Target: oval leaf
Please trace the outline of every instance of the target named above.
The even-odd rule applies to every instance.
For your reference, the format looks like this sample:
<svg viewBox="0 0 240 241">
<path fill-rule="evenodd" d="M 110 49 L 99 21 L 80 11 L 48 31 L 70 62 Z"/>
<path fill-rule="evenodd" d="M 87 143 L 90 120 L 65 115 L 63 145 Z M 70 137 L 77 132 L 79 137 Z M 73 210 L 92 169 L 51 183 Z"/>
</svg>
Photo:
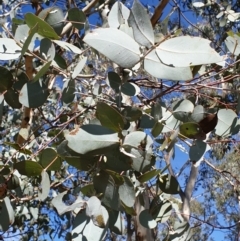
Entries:
<svg viewBox="0 0 240 241">
<path fill-rule="evenodd" d="M 156 227 L 157 225 L 157 223 L 149 212 L 149 211 L 150 210 L 146 209 L 142 211 L 141 212 L 139 216 L 139 220 L 141 225 L 146 228 L 152 229 Z"/>
<path fill-rule="evenodd" d="M 156 50 L 154 50 L 145 56 L 144 61 L 144 68 L 148 73 L 157 78 L 161 78 L 164 79 L 177 81 L 182 80 L 187 80 L 192 79 L 192 72 L 190 68 L 191 67 L 180 67 L 168 66 L 162 63 L 156 54 Z"/>
<path fill-rule="evenodd" d="M 14 169 L 17 169 L 20 174 L 30 177 L 33 176 L 40 176 L 43 170 L 43 167 L 39 164 L 37 162 L 31 161 L 21 161 L 15 164 L 14 165 Z"/>
<path fill-rule="evenodd" d="M 155 197 L 151 203 L 150 206 L 150 212 L 153 218 L 158 222 L 163 223 L 167 221 L 170 217 L 172 212 L 172 205 L 170 201 L 166 200 L 162 201 L 159 197 Z"/>
<path fill-rule="evenodd" d="M 237 124 L 237 117 L 236 113 L 233 110 L 229 109 L 222 109 L 217 112 L 218 121 L 217 125 L 215 129 L 216 129 L 215 133 L 219 136 L 225 136 L 229 135 L 233 132 L 234 128 Z"/>
<path fill-rule="evenodd" d="M 73 26 L 79 30 L 82 30 L 84 27 L 86 21 L 86 17 L 82 10 L 81 10 L 77 8 L 72 8 L 68 11 L 68 15 L 69 21 L 71 21 Z"/>
<path fill-rule="evenodd" d="M 53 42 L 54 42 L 58 45 L 66 50 L 71 52 L 75 54 L 80 54 L 82 53 L 81 49 L 80 49 L 72 44 L 71 44 L 67 42 L 58 40 L 54 40 Z"/>
<path fill-rule="evenodd" d="M 44 170 L 43 170 L 41 174 L 41 179 L 42 177 L 41 184 L 41 191 L 38 191 L 38 197 L 40 201 L 44 201 L 48 196 L 50 189 L 50 181 L 48 173 Z"/>
<path fill-rule="evenodd" d="M 29 27 L 29 28 L 33 28 L 37 23 L 38 25 L 38 34 L 39 34 L 44 37 L 52 39 L 59 39 L 59 37 L 52 27 L 46 22 L 40 18 L 35 15 L 31 13 L 26 13 L 24 17 L 26 22 Z"/>
<path fill-rule="evenodd" d="M 166 65 L 170 65 L 174 67 L 184 67 L 198 65 L 206 64 L 215 63 L 223 61 L 223 57 L 220 56 L 210 45 L 211 42 L 209 40 L 198 37 L 185 36 L 181 36 L 167 40 L 162 43 L 156 48 L 156 52 L 161 61 Z"/>
<path fill-rule="evenodd" d="M 146 172 L 137 178 L 139 182 L 143 183 L 148 181 L 157 175 L 161 172 L 161 170 L 157 170 L 156 169 Z"/>
<path fill-rule="evenodd" d="M 101 53 L 120 66 L 126 68 L 130 68 L 134 66 L 140 59 L 140 54 L 139 45 L 130 37 L 126 34 L 119 30 L 113 28 L 99 29 L 94 30 L 93 32 L 89 33 L 85 36 L 83 40 L 89 45 L 94 48 Z"/>
<path fill-rule="evenodd" d="M 87 57 L 84 57 L 84 58 L 80 60 L 74 70 L 72 75 L 72 79 L 76 78 L 80 72 L 81 72 L 87 61 Z"/>
<path fill-rule="evenodd" d="M 124 182 L 123 184 L 119 186 L 119 195 L 121 200 L 126 206 L 131 207 L 134 205 L 135 201 L 135 192 L 133 184 L 131 180 L 126 176 L 121 176 L 124 178 Z"/>
<path fill-rule="evenodd" d="M 110 149 L 119 144 L 119 141 L 118 134 L 104 127 L 97 125 L 84 125 L 79 129 L 75 129 L 73 130 L 69 133 L 65 133 L 65 137 L 68 142 L 68 147 L 77 153 L 81 154 L 94 153 L 100 153 L 102 154 L 104 149 Z"/>
<path fill-rule="evenodd" d="M 159 186 L 162 191 L 168 194 L 179 194 L 181 189 L 180 188 L 179 184 L 176 178 L 173 176 L 169 174 L 165 174 L 159 177 Z"/>
<path fill-rule="evenodd" d="M 134 38 L 139 44 L 145 46 L 149 48 L 154 44 L 154 35 L 152 25 L 150 19 L 150 17 L 146 10 L 138 0 L 135 0 L 132 7 L 130 15 L 128 21 L 129 25 L 133 28 Z"/>
<path fill-rule="evenodd" d="M 21 49 L 16 43 L 13 39 L 7 38 L 0 38 L 0 60 L 10 60 L 17 59 L 21 54 Z"/>
<path fill-rule="evenodd" d="M 26 107 L 35 108 L 42 106 L 45 102 L 49 94 L 48 88 L 46 84 L 42 83 L 44 82 L 40 80 L 32 83 L 26 83 L 22 88 L 19 95 L 19 102 Z"/>
<path fill-rule="evenodd" d="M 122 115 L 115 109 L 107 104 L 103 102 L 98 102 L 97 104 L 97 108 L 96 115 L 99 120 L 100 121 L 102 126 L 106 127 L 116 132 L 123 130 L 124 126 L 124 121 Z"/>
</svg>

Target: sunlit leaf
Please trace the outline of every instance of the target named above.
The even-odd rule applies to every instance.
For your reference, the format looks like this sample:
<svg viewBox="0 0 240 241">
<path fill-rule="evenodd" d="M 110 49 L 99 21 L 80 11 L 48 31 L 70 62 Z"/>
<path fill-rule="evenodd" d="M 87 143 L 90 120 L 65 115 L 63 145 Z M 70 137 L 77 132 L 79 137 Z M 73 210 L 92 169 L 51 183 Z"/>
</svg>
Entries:
<svg viewBox="0 0 240 241">
<path fill-rule="evenodd" d="M 110 13 L 108 15 L 108 22 L 110 27 L 113 28 L 117 28 L 124 22 L 122 21 L 127 22 L 128 16 L 129 18 L 130 11 L 123 3 L 116 1 L 112 7 Z"/>
<path fill-rule="evenodd" d="M 140 54 L 139 45 L 130 37 L 126 34 L 119 30 L 112 28 L 100 28 L 93 31 L 93 32 L 89 33 L 85 36 L 83 40 L 89 45 L 94 48 L 101 53 L 120 66 L 126 68 L 130 68 L 134 66 L 140 59 Z"/>
<path fill-rule="evenodd" d="M 0 60 L 10 60 L 17 59 L 21 54 L 21 49 L 16 43 L 13 39 L 7 38 L 0 38 Z"/>
<path fill-rule="evenodd" d="M 80 73 L 82 70 L 87 61 L 87 57 L 85 57 L 79 61 L 72 74 L 72 79 L 76 78 L 79 73 L 80 75 Z"/>
<path fill-rule="evenodd" d="M 229 109 L 222 109 L 217 112 L 218 121 L 217 125 L 215 129 L 215 133 L 220 136 L 227 136 L 233 133 L 236 133 L 238 129 L 239 131 L 239 126 L 237 122 L 237 116 L 235 112 L 233 110 Z"/>
<path fill-rule="evenodd" d="M 64 17 L 65 17 L 63 12 L 62 9 L 56 6 L 54 6 L 52 7 L 46 8 L 41 11 L 38 15 L 38 17 L 42 19 L 52 27 L 58 35 L 60 35 L 64 26 Z"/>
<path fill-rule="evenodd" d="M 72 230 L 72 241 L 87 240 L 95 241 L 104 240 L 108 230 L 108 224 L 105 228 L 101 228 L 95 225 L 94 224 L 92 220 L 86 214 L 84 210 L 83 212 L 79 212 L 74 219 Z M 107 210 L 102 205 L 101 207 L 103 215 L 104 223 L 108 223 L 109 216 Z"/>
<path fill-rule="evenodd" d="M 154 44 L 154 35 L 151 22 L 150 17 L 146 10 L 138 0 L 135 0 L 132 7 L 128 21 L 129 25 L 133 28 L 134 38 L 139 44 L 145 46 L 149 48 Z"/>
<path fill-rule="evenodd" d="M 41 174 L 41 178 L 42 178 L 41 182 L 40 186 L 41 184 L 41 191 L 38 192 L 38 197 L 40 201 L 44 201 L 47 197 L 49 193 L 50 189 L 50 181 L 48 173 L 44 170 L 43 170 Z"/>
<path fill-rule="evenodd" d="M 175 67 L 186 67 L 196 65 L 208 64 L 220 62 L 224 59 L 210 46 L 210 42 L 209 40 L 198 37 L 185 36 L 181 36 L 167 40 L 162 43 L 156 48 L 156 52 L 159 58 L 164 64 Z"/>
<path fill-rule="evenodd" d="M 150 74 L 155 77 L 165 79 L 178 81 L 179 80 L 187 80 L 192 79 L 192 73 L 190 67 L 179 67 L 171 66 L 164 64 L 161 62 L 161 58 L 158 58 L 157 54 L 156 54 L 155 50 L 154 50 L 145 56 L 144 61 L 144 69 Z"/>
<path fill-rule="evenodd" d="M 70 205 L 66 205 L 63 201 L 63 196 L 67 194 L 67 191 L 65 191 L 59 194 L 55 197 L 52 200 L 52 204 L 56 209 L 57 210 L 59 215 L 61 215 L 65 213 L 66 212 L 72 211 L 77 208 L 81 209 L 85 208 L 85 205 L 86 201 L 85 201 L 80 198 L 77 199 L 74 203 Z"/>
<path fill-rule="evenodd" d="M 139 182 L 143 183 L 150 180 L 151 179 L 156 176 L 161 172 L 161 170 L 157 170 L 156 169 L 146 172 L 137 178 Z"/>
<path fill-rule="evenodd" d="M 24 17 L 26 22 L 29 27 L 29 28 L 33 28 L 37 23 L 38 25 L 38 34 L 39 34 L 44 37 L 52 39 L 59 39 L 59 37 L 52 27 L 46 22 L 40 18 L 35 15 L 31 13 L 26 13 Z"/>
<path fill-rule="evenodd" d="M 65 133 L 65 137 L 68 142 L 68 144 L 69 148 L 76 152 L 80 154 L 95 153 L 103 153 L 104 150 L 113 148 L 115 146 L 119 144 L 119 139 L 117 133 L 114 132 L 109 129 L 106 128 L 98 125 L 85 125 L 78 129 L 72 130 L 71 132 L 67 133 Z"/>
</svg>

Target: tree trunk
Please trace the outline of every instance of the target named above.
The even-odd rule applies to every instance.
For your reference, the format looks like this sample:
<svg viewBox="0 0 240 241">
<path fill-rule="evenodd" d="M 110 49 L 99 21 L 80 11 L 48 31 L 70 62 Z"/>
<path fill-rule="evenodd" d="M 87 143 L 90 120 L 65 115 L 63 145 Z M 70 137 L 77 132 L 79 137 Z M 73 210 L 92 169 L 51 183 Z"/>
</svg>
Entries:
<svg viewBox="0 0 240 241">
<path fill-rule="evenodd" d="M 134 218 L 134 225 L 135 231 L 136 241 L 154 241 L 155 239 L 154 231 L 150 229 L 146 228 L 141 225 L 139 220 L 139 216 L 142 210 L 149 209 L 149 204 L 150 206 L 149 199 L 149 195 L 146 189 L 144 192 L 136 197 L 135 206 L 135 210 L 137 215 Z"/>
</svg>

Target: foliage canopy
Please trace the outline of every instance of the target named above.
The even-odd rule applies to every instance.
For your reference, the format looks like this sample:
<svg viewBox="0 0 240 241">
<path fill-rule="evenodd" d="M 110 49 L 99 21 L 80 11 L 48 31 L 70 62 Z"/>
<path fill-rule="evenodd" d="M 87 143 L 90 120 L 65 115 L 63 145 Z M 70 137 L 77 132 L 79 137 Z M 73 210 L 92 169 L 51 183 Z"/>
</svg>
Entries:
<svg viewBox="0 0 240 241">
<path fill-rule="evenodd" d="M 15 233 L 24 240 L 41 240 L 46 232 L 52 240 L 62 237 L 66 240 L 91 240 L 120 239 L 124 235 L 129 241 L 135 233 L 135 240 L 169 240 L 173 241 L 198 240 L 207 240 L 212 228 L 225 229 L 234 234 L 230 239 L 239 235 L 239 219 L 233 212 L 234 208 L 239 212 L 238 202 L 240 198 L 237 175 L 239 168 L 235 161 L 240 123 L 238 116 L 240 108 L 239 93 L 239 48 L 240 40 L 237 28 L 240 15 L 235 3 L 226 6 L 225 1 L 181 1 L 161 1 L 151 14 L 139 1 L 135 0 L 130 4 L 118 1 L 93 1 L 84 6 L 74 1 L 58 4 L 50 2 L 31 1 L 32 11 L 23 10 L 24 2 L 5 3 L 1 8 L 11 7 L 10 11 L 3 14 L 2 30 L 0 41 L 0 93 L 1 147 L 2 153 L 0 165 L 0 227 L 2 240 L 7 239 L 8 232 Z M 204 20 L 199 23 L 182 26 L 182 18 L 186 19 L 184 9 L 191 9 Z M 101 18 L 101 27 L 92 26 L 90 18 L 96 12 Z M 49 225 L 51 216 L 57 220 L 61 227 L 56 230 Z M 174 6 L 173 10 L 160 20 L 167 4 Z M 228 226 L 222 224 L 215 212 L 221 211 Z M 215 27 L 203 26 L 205 18 Z M 17 7 L 22 7 L 22 14 L 18 16 Z M 174 166 L 174 158 L 179 162 L 178 167 Z M 188 162 L 180 163 L 185 155 Z M 172 17 L 178 11 L 178 19 Z M 202 193 L 197 197 L 193 197 L 195 193 Z M 224 198 L 220 194 L 223 188 Z"/>
</svg>

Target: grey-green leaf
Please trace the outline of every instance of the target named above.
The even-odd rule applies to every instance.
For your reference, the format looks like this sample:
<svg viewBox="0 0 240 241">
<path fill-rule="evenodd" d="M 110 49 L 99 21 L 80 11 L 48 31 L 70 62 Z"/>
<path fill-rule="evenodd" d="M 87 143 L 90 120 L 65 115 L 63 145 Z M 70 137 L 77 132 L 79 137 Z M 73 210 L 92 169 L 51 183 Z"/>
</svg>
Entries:
<svg viewBox="0 0 240 241">
<path fill-rule="evenodd" d="M 186 67 L 190 66 L 206 64 L 215 63 L 223 61 L 223 57 L 220 56 L 210 45 L 211 42 L 209 40 L 198 37 L 186 36 L 181 36 L 167 40 L 162 43 L 156 48 L 156 52 L 159 58 L 164 64 L 173 66 L 174 67 Z"/>
<path fill-rule="evenodd" d="M 84 27 L 86 21 L 86 17 L 82 10 L 81 10 L 77 8 L 72 8 L 68 11 L 68 15 L 69 21 L 71 21 L 73 26 L 79 30 L 82 30 Z"/>
<path fill-rule="evenodd" d="M 78 63 L 74 70 L 72 74 L 72 79 L 76 78 L 79 73 L 80 75 L 80 73 L 85 65 L 87 61 L 87 57 L 83 57 Z"/>
<path fill-rule="evenodd" d="M 119 91 L 120 86 L 122 83 L 120 76 L 115 72 L 110 71 L 109 73 L 108 71 L 108 76 L 106 81 L 108 85 L 118 93 Z"/>
<path fill-rule="evenodd" d="M 155 228 L 157 226 L 157 222 L 155 220 L 149 212 L 149 210 L 148 209 L 144 209 L 143 212 L 142 210 L 139 216 L 139 220 L 141 225 L 146 228 L 151 229 Z"/>
<path fill-rule="evenodd" d="M 154 44 L 154 35 L 152 25 L 150 19 L 150 17 L 146 10 L 138 0 L 135 0 L 132 7 L 130 15 L 128 21 L 129 25 L 133 28 L 134 39 L 141 45 L 145 46 L 149 48 Z"/>
<path fill-rule="evenodd" d="M 94 48 L 101 53 L 120 66 L 125 68 L 129 68 L 133 67 L 136 63 L 140 61 L 140 54 L 139 45 L 130 37 L 126 34 L 119 30 L 114 28 L 99 28 L 86 35 L 83 40 L 89 45 Z"/>
<path fill-rule="evenodd" d="M 21 54 L 21 49 L 16 43 L 13 39 L 7 38 L 0 38 L 0 60 L 10 60 L 17 59 Z"/>
<path fill-rule="evenodd" d="M 123 184 L 119 186 L 119 195 L 121 200 L 126 206 L 131 207 L 134 205 L 135 199 L 135 192 L 133 184 L 131 180 L 126 176 L 121 176 L 124 178 L 124 182 Z"/>
<path fill-rule="evenodd" d="M 46 38 L 45 38 L 41 40 L 40 45 L 40 54 L 43 59 L 50 61 L 54 60 L 55 56 L 55 47 L 50 39 Z"/>
<path fill-rule="evenodd" d="M 50 181 L 48 173 L 44 170 L 43 170 L 41 174 L 41 179 L 42 177 L 41 184 L 41 189 L 43 190 L 39 191 L 38 192 L 38 197 L 40 201 L 44 201 L 48 196 L 50 189 Z"/>
<path fill-rule="evenodd" d="M 104 150 L 108 149 L 108 150 L 119 144 L 119 141 L 118 134 L 114 132 L 107 128 L 97 125 L 83 125 L 81 128 L 73 130 L 69 133 L 65 133 L 65 137 L 68 142 L 68 147 L 74 151 L 80 154 L 95 153 L 100 153 L 100 154 L 104 153 Z"/>
<path fill-rule="evenodd" d="M 32 81 L 33 82 L 34 82 L 38 80 L 49 70 L 51 63 L 51 61 L 50 61 L 46 63 L 42 66 L 42 67 L 37 73 L 34 77 Z"/>
<path fill-rule="evenodd" d="M 129 16 L 130 12 L 130 11 L 125 5 L 118 1 L 116 1 L 112 7 L 110 13 L 108 15 L 108 22 L 110 27 L 113 28 L 119 28 L 119 27 L 122 23 L 124 21 L 126 22 Z"/>
<path fill-rule="evenodd" d="M 36 23 L 36 25 L 32 28 L 31 28 L 28 36 L 26 40 L 23 45 L 21 53 L 21 56 L 23 56 L 28 49 L 29 46 L 32 40 L 34 33 L 35 35 L 38 31 L 38 23 Z"/>
<path fill-rule="evenodd" d="M 19 102 L 26 107 L 35 108 L 42 106 L 45 102 L 49 94 L 48 88 L 47 86 L 43 81 L 39 80 L 32 83 L 26 83 L 22 88 L 19 95 Z"/>
<path fill-rule="evenodd" d="M 192 73 L 190 67 L 176 67 L 163 64 L 156 54 L 155 49 L 145 56 L 144 61 L 144 69 L 150 74 L 155 77 L 164 79 L 177 81 L 182 80 L 187 80 L 192 79 Z"/>
<path fill-rule="evenodd" d="M 207 150 L 208 146 L 206 143 L 200 140 L 196 140 L 194 144 L 194 145 L 191 146 L 189 152 L 189 156 L 190 160 L 196 162 L 201 159 Z"/>
<path fill-rule="evenodd" d="M 8 227 L 13 224 L 15 219 L 15 212 L 11 204 L 9 197 L 5 197 L 1 203 L 0 206 L 1 210 L 0 217 L 0 230 L 2 231 L 6 231 L 10 228 Z"/>
<path fill-rule="evenodd" d="M 170 201 L 166 200 L 161 200 L 157 195 L 152 201 L 150 207 L 150 212 L 154 219 L 158 222 L 163 223 L 167 221 L 170 217 L 172 212 L 172 205 Z"/>
<path fill-rule="evenodd" d="M 216 127 L 215 128 L 216 131 L 214 132 L 219 136 L 226 136 L 231 135 L 234 129 L 234 127 L 236 127 L 238 123 L 237 122 L 237 115 L 233 110 L 229 109 L 220 109 L 217 114 L 218 118 L 218 122 Z"/>
</svg>

